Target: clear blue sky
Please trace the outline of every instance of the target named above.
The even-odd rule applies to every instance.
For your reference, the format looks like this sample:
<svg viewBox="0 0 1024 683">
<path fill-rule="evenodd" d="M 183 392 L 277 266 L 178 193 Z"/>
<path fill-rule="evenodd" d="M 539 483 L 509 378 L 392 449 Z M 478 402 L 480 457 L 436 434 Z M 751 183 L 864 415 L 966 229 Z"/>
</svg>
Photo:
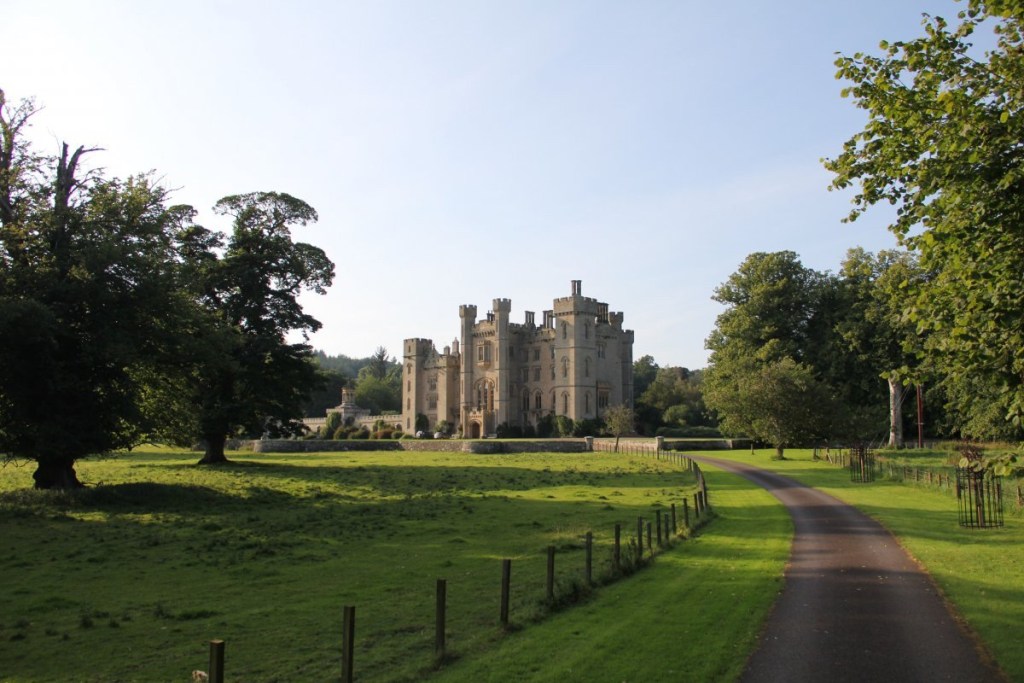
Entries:
<svg viewBox="0 0 1024 683">
<path fill-rule="evenodd" d="M 583 293 L 609 303 L 636 333 L 635 357 L 650 353 L 660 365 L 705 366 L 704 342 L 722 308 L 709 297 L 751 251 L 794 250 L 808 267 L 836 271 L 848 247 L 894 247 L 884 210 L 845 226 L 849 195 L 830 193 L 820 158 L 834 155 L 864 121 L 834 78 L 834 52 L 877 51 L 878 40 L 917 37 L 923 12 L 953 18 L 962 3 L 940 0 L 671 2 L 374 0 L 356 2 L 181 0 L 174 2 L 5 0 L 0 48 L 0 85 L 11 100 L 32 96 L 42 108 L 31 133 L 43 151 L 57 151 L 59 141 L 105 148 L 88 159 L 118 177 L 153 168 L 176 202 L 194 205 L 207 228 L 230 227 L 208 210 L 222 195 L 261 190 L 286 191 L 318 209 L 320 222 L 293 235 L 323 248 L 337 265 L 336 283 L 326 296 L 303 299 L 324 326 L 310 341 L 328 353 L 365 357 L 381 344 L 397 355 L 404 337 L 431 337 L 440 349 L 458 334 L 458 305 L 476 303 L 482 316 L 495 298 L 511 298 L 514 322 L 570 293 L 570 280 L 583 280 Z"/>
</svg>

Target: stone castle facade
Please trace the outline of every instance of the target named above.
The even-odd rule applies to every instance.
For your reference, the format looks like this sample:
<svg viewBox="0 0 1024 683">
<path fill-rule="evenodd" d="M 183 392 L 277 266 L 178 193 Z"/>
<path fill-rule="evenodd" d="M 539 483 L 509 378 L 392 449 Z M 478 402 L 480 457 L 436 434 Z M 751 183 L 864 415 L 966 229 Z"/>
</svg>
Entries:
<svg viewBox="0 0 1024 683">
<path fill-rule="evenodd" d="M 574 279 L 570 296 L 554 299 L 552 309 L 545 311 L 538 325 L 533 311 L 526 311 L 523 324 L 510 322 L 511 300 L 495 299 L 485 318 L 477 320 L 477 306 L 463 304 L 460 308 L 461 336 L 439 353 L 430 339 L 409 338 L 403 343 L 402 406 L 402 425 L 406 432 L 414 431 L 418 414 L 426 416 L 430 431 L 445 420 L 469 439 L 493 435 L 499 425 L 534 426 L 547 415 L 563 415 L 574 420 L 599 418 L 611 405 L 633 405 L 633 331 L 623 329 L 623 313 L 609 311 L 608 304 L 583 296 L 581 282 Z"/>
</svg>

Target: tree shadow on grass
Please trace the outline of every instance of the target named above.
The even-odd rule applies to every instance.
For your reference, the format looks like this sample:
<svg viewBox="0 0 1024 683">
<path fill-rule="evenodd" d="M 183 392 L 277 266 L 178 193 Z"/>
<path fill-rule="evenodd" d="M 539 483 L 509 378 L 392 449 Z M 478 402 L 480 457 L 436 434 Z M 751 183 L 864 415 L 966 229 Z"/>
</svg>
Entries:
<svg viewBox="0 0 1024 683">
<path fill-rule="evenodd" d="M 26 489 L 0 493 L 0 507 L 28 511 L 39 509 L 82 510 L 87 509 L 106 512 L 176 512 L 224 505 L 236 500 L 235 496 L 208 487 L 196 485 L 147 482 L 133 482 L 120 484 L 100 485 L 72 491 L 41 491 Z"/>
</svg>

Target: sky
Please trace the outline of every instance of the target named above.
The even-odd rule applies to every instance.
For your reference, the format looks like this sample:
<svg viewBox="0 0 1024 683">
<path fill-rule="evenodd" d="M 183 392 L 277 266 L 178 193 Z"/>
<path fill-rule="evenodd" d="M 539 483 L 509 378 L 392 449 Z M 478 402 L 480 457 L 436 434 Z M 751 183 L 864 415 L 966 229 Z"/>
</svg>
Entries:
<svg viewBox="0 0 1024 683">
<path fill-rule="evenodd" d="M 293 229 L 293 239 L 320 246 L 337 266 L 334 284 L 325 296 L 303 296 L 303 305 L 324 325 L 309 342 L 329 354 L 365 357 L 381 346 L 399 356 L 404 338 L 430 338 L 440 350 L 458 335 L 460 304 L 475 304 L 481 318 L 497 298 L 511 298 L 513 323 L 546 309 L 581 279 L 583 293 L 625 313 L 625 327 L 635 331 L 634 358 L 650 354 L 659 365 L 706 366 L 705 340 L 723 308 L 710 297 L 752 252 L 793 250 L 808 268 L 836 272 L 848 248 L 860 246 L 871 251 L 895 247 L 884 208 L 844 225 L 852 194 L 827 191 L 831 175 L 822 167 L 866 121 L 835 80 L 835 53 L 878 52 L 878 42 L 920 36 L 922 12 L 953 19 L 963 4 L 949 0 L 735 0 L 729 3 L 581 0 L 391 0 L 333 1 L 127 0 L 3 0 L 0 85 L 11 102 L 32 96 L 40 108 L 29 136 L 41 151 L 56 153 L 61 142 L 103 149 L 88 156 L 88 164 L 118 178 L 150 170 L 177 203 L 193 205 L 206 228 L 228 231 L 231 225 L 209 209 L 222 196 L 254 191 L 284 191 L 309 203 L 320 214 L 318 223 Z"/>
</svg>

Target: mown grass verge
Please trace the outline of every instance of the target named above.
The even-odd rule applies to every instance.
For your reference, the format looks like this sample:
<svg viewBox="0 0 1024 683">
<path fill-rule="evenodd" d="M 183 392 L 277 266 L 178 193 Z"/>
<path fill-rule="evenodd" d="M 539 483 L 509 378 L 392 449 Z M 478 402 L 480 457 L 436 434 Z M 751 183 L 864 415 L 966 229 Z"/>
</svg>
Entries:
<svg viewBox="0 0 1024 683">
<path fill-rule="evenodd" d="M 596 577 L 609 576 L 614 523 L 622 523 L 624 543 L 637 519 L 692 498 L 693 478 L 674 463 L 610 454 L 534 454 L 486 456 L 457 453 L 347 453 L 275 455 L 234 454 L 234 465 L 196 468 L 194 453 L 148 450 L 114 458 L 80 462 L 79 477 L 96 486 L 71 495 L 31 491 L 31 468 L 0 469 L 0 583 L 0 658 L 5 682 L 185 680 L 191 670 L 205 668 L 206 642 L 213 637 L 227 640 L 227 679 L 253 681 L 333 680 L 340 674 L 341 606 L 357 605 L 356 665 L 360 681 L 416 681 L 433 674 L 434 579 L 447 578 L 450 669 L 454 671 L 500 644 L 522 638 L 556 620 L 578 619 L 613 638 L 617 623 L 635 623 L 636 636 L 621 628 L 616 638 L 624 651 L 594 651 L 606 662 L 632 657 L 630 651 L 656 643 L 668 659 L 682 659 L 686 641 L 696 637 L 694 660 L 716 651 L 715 671 L 734 671 L 773 598 L 788 548 L 787 517 L 767 497 L 727 475 L 709 473 L 713 502 L 721 515 L 713 533 L 676 546 L 634 577 L 599 589 L 598 598 L 545 620 L 545 547 L 558 548 L 559 605 L 575 600 L 583 568 L 582 535 L 594 532 Z M 513 558 L 512 637 L 497 625 L 501 558 Z M 743 500 L 752 495 L 757 507 L 776 511 L 769 530 L 751 532 L 750 521 L 763 522 Z M 728 625 L 709 641 L 699 634 L 713 623 Z M 729 623 L 725 617 L 748 598 L 755 601 Z M 542 650 L 524 657 L 542 665 L 551 664 Z"/>
<path fill-rule="evenodd" d="M 746 452 L 740 451 L 708 453 L 711 457 L 738 460 L 793 477 L 858 507 L 893 532 L 904 546 L 931 574 L 947 598 L 991 652 L 1012 680 L 1024 681 L 1024 650 L 1020 646 L 1020 626 L 1024 621 L 1024 516 L 1007 511 L 1004 527 L 984 530 L 963 528 L 958 525 L 957 502 L 953 493 L 914 484 L 889 481 L 883 478 L 867 483 L 851 483 L 848 470 L 812 459 L 812 450 L 786 450 L 786 460 L 772 461 L 769 451 Z M 934 453 L 924 453 L 920 465 L 935 466 L 944 458 Z M 898 454 L 901 463 L 916 465 L 912 451 Z"/>
</svg>

